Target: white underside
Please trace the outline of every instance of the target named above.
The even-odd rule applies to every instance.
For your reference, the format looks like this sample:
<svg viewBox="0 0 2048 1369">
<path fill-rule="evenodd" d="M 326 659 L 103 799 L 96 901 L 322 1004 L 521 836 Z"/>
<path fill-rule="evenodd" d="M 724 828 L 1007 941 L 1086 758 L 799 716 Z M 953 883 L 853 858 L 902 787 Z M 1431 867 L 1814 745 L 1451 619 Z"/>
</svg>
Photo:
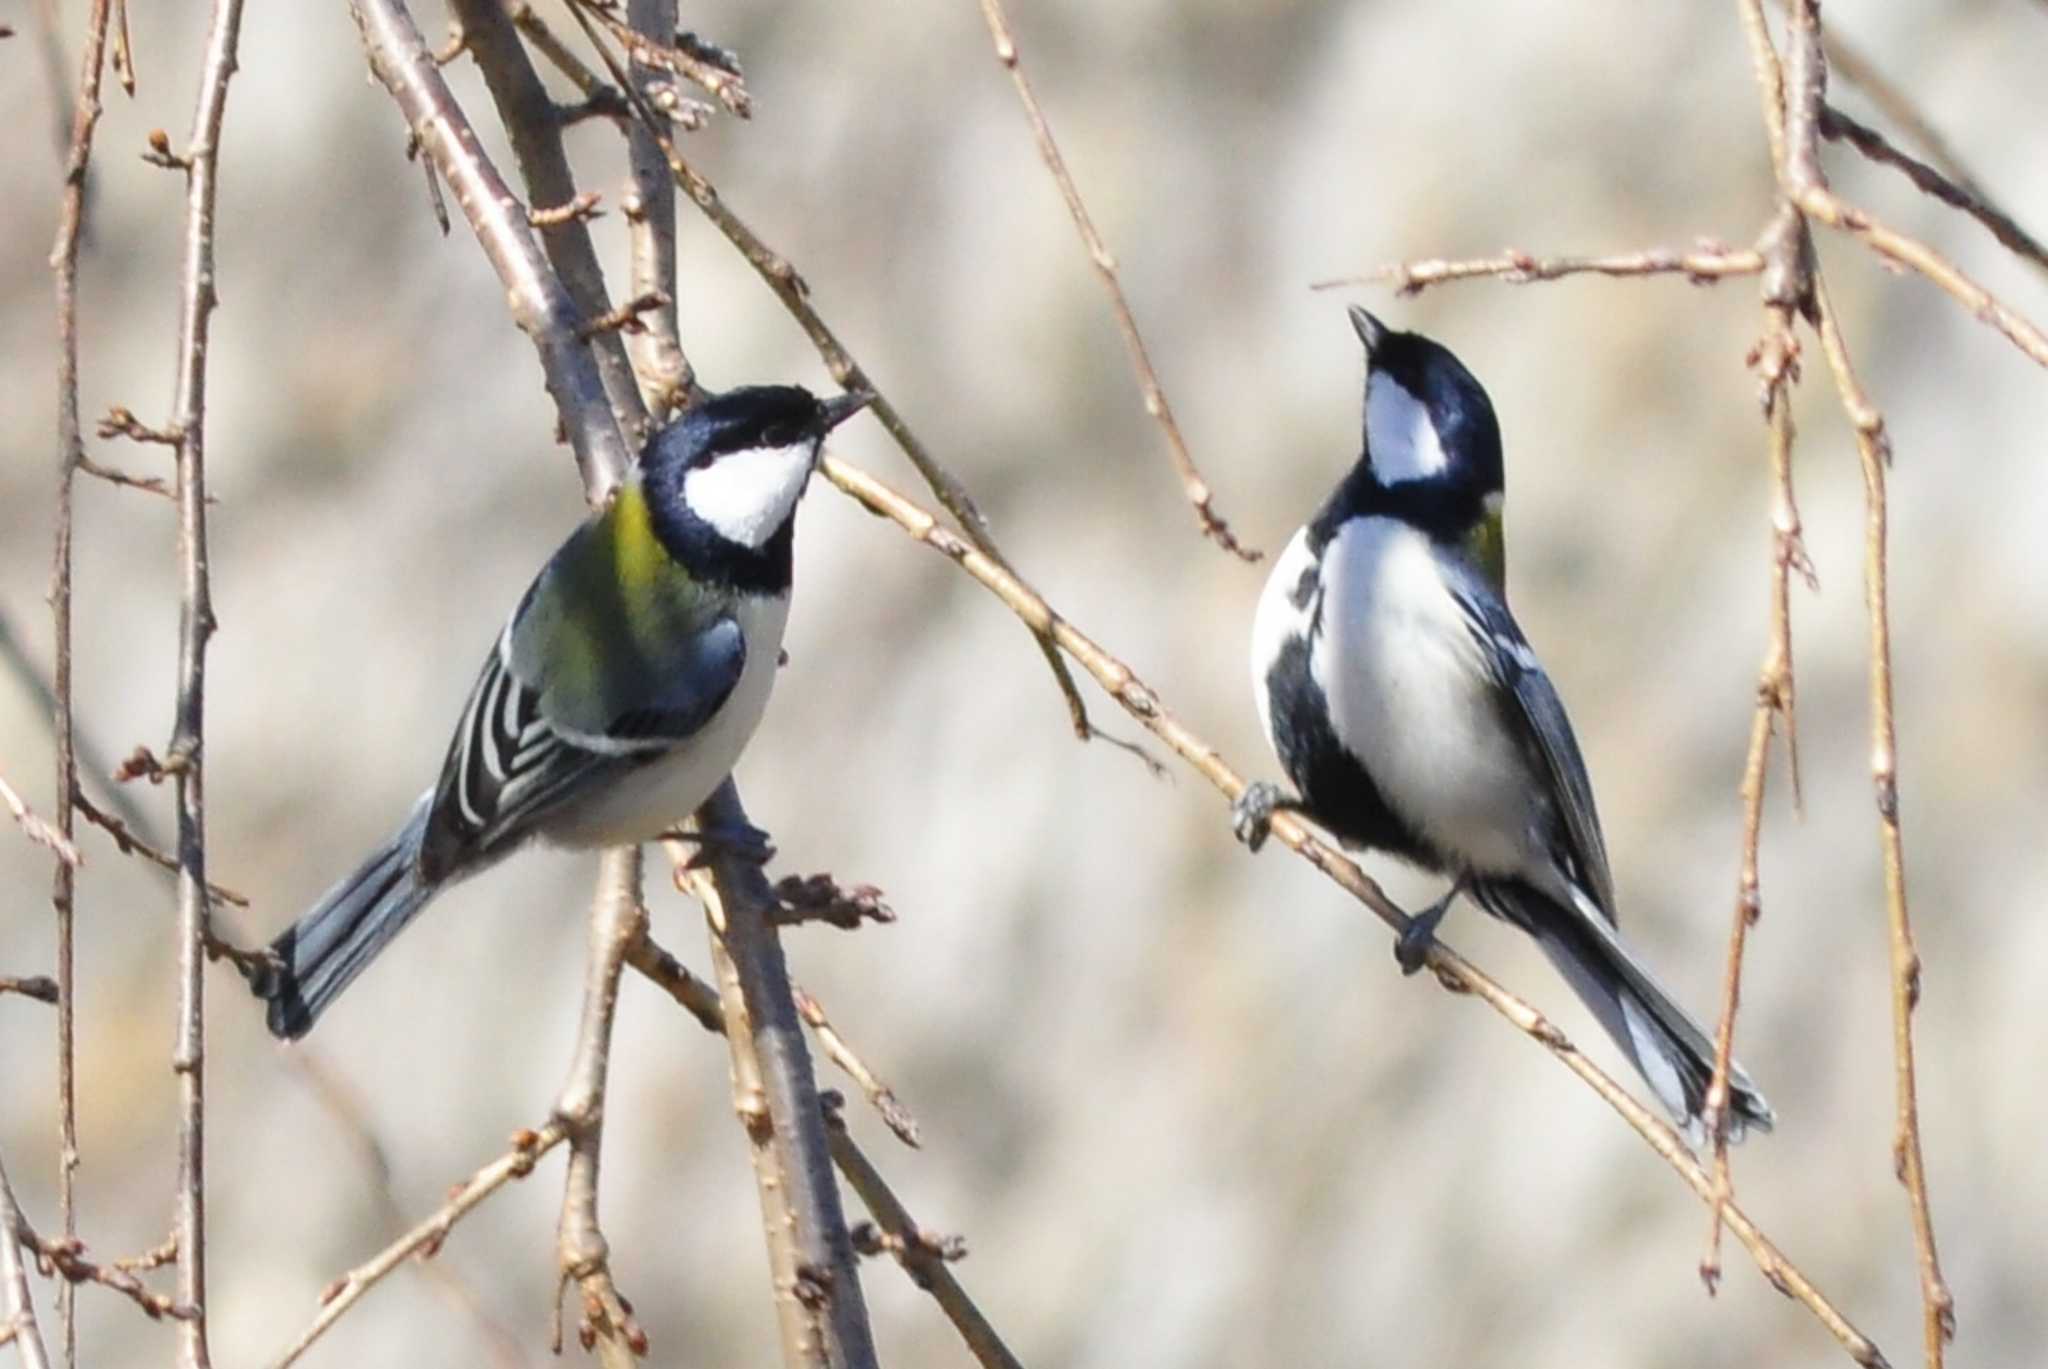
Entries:
<svg viewBox="0 0 2048 1369">
<path fill-rule="evenodd" d="M 1310 653 L 1310 673 L 1325 692 L 1335 735 L 1372 776 L 1386 801 L 1436 848 L 1477 874 L 1546 874 L 1552 866 L 1532 818 L 1531 795 L 1538 792 L 1515 737 L 1504 726 L 1484 658 L 1444 577 L 1465 572 L 1440 556 L 1426 535 L 1394 519 L 1367 517 L 1350 520 L 1325 549 L 1321 569 L 1324 588 L 1323 624 Z"/>
<path fill-rule="evenodd" d="M 723 705 L 705 727 L 662 758 L 627 773 L 577 802 L 542 826 L 542 836 L 557 844 L 578 847 L 617 845 L 649 840 L 677 825 L 707 799 L 731 771 L 762 719 L 775 679 L 789 607 L 788 595 L 774 597 L 744 596 L 733 607 L 747 646 L 740 678 Z"/>
</svg>

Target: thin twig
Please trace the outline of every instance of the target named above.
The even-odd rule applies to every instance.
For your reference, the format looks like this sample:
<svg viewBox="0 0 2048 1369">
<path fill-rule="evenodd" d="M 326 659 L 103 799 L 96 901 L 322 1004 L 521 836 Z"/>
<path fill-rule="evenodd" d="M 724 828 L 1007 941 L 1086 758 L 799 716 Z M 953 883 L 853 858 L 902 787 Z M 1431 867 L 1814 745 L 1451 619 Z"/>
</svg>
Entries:
<svg viewBox="0 0 2048 1369">
<path fill-rule="evenodd" d="M 575 202 L 578 191 L 551 100 L 500 0 L 453 0 L 449 9 L 463 29 L 466 49 L 482 73 L 508 137 L 530 204 L 553 206 Z M 540 228 L 540 244 L 558 279 L 536 278 L 525 281 L 536 302 L 563 288 L 578 317 L 572 320 L 546 314 L 548 326 L 564 325 L 580 350 L 593 357 L 612 421 L 621 424 L 624 446 L 611 466 L 610 479 L 597 486 L 589 469 L 583 471 L 586 490 L 598 489 L 597 501 L 628 469 L 627 452 L 637 450 L 648 435 L 646 414 L 625 345 L 615 333 L 584 334 L 582 328 L 612 312 L 609 295 L 587 224 L 574 217 Z M 444 84 L 435 95 L 461 118 Z M 558 366 L 544 346 L 542 360 L 552 379 Z M 443 166 L 460 199 L 461 183 Z M 579 403 L 595 397 L 579 393 Z M 482 164 L 493 180 L 497 173 Z M 558 393 L 558 407 L 568 401 Z"/>
<path fill-rule="evenodd" d="M 1022 1369 L 1018 1360 L 948 1268 L 948 1262 L 860 1148 L 854 1144 L 841 1115 L 834 1109 L 827 1118 L 834 1160 L 877 1223 L 893 1238 L 890 1250 L 915 1284 L 930 1293 L 960 1334 L 977 1361 L 987 1369 Z"/>
<path fill-rule="evenodd" d="M 1732 250 L 1718 244 L 1704 242 L 1687 251 L 1659 248 L 1613 255 L 1537 257 L 1512 247 L 1496 257 L 1461 260 L 1428 259 L 1385 265 L 1360 275 L 1315 281 L 1309 288 L 1319 290 L 1374 284 L 1392 284 L 1401 295 L 1413 295 L 1440 283 L 1492 276 L 1510 284 L 1527 284 L 1581 274 L 1595 274 L 1613 277 L 1639 277 L 1663 274 L 1683 275 L 1693 285 L 1711 285 L 1726 277 L 1758 274 L 1764 268 L 1762 254 L 1754 250 Z"/>
<path fill-rule="evenodd" d="M 319 1311 L 308 1329 L 272 1362 L 272 1369 L 287 1369 L 348 1309 L 402 1262 L 418 1253 L 423 1259 L 435 1253 L 461 1219 L 510 1180 L 525 1178 L 539 1159 L 566 1139 L 566 1131 L 560 1120 L 552 1120 L 538 1131 L 523 1131 L 514 1136 L 508 1152 L 482 1168 L 452 1192 L 445 1204 L 402 1236 L 334 1282 L 323 1295 Z"/>
<path fill-rule="evenodd" d="M 848 390 L 862 390 L 875 396 L 869 407 L 974 546 L 992 559 L 1007 566 L 986 521 L 961 482 L 916 436 L 895 406 L 861 367 L 810 303 L 808 285 L 785 258 L 772 250 L 725 204 L 715 187 L 680 156 L 675 144 L 590 25 L 580 4 L 571 7 L 615 77 L 633 99 L 637 115 L 661 151 L 677 185 L 738 251 L 801 326 L 836 383 Z M 1054 645 L 1041 636 L 1036 640 L 1068 707 L 1070 724 L 1083 742 L 1096 735 L 1071 674 Z"/>
<path fill-rule="evenodd" d="M 1954 1300 L 1939 1263 L 1920 1133 L 1912 1017 L 1920 999 L 1922 966 L 1910 923 L 1900 822 L 1887 577 L 1888 515 L 1885 472 L 1892 456 L 1882 417 L 1860 386 L 1826 286 L 1816 283 L 1820 338 L 1844 412 L 1856 434 L 1866 493 L 1865 585 L 1870 640 L 1871 771 L 1885 877 L 1887 921 L 1891 955 L 1897 1127 L 1894 1144 L 1895 1170 L 1908 1195 L 1920 1271 L 1926 1357 L 1929 1369 L 1939 1369 L 1955 1329 Z"/>
<path fill-rule="evenodd" d="M 41 1272 L 58 1276 L 67 1287 L 88 1284 L 103 1287 L 131 1301 L 152 1321 L 168 1319 L 188 1324 L 198 1320 L 201 1313 L 191 1304 L 157 1293 L 136 1277 L 137 1271 L 157 1268 L 177 1257 L 176 1237 L 143 1256 L 101 1264 L 86 1257 L 82 1244 L 74 1238 L 45 1242 L 23 1224 L 21 1232 L 23 1245 L 35 1252 Z M 159 1261 L 158 1253 L 168 1250 L 170 1254 Z"/>
<path fill-rule="evenodd" d="M 0 1345 L 11 1339 L 16 1344 L 23 1369 L 50 1369 L 51 1362 L 36 1319 L 31 1288 L 28 1282 L 22 1240 L 25 1224 L 6 1172 L 4 1160 L 0 1160 L 0 1284 L 4 1284 L 6 1317 L 0 1325 Z"/>
<path fill-rule="evenodd" d="M 454 99 L 403 0 L 357 0 L 352 6 L 373 72 L 392 94 L 413 131 L 449 186 L 505 289 L 512 315 L 536 346 L 550 393 L 588 489 L 599 484 L 607 488 L 622 478 L 633 459 L 610 405 L 633 387 L 629 384 L 615 397 L 592 357 L 590 345 L 576 337 L 576 326 L 583 314 L 542 251 L 515 195 L 483 153 L 473 126 Z M 462 13 L 472 51 L 498 7 L 477 5 L 485 22 Z M 561 203 L 573 197 L 573 184 L 560 194 L 535 195 L 544 203 Z M 573 222 L 550 231 L 566 235 L 584 230 Z"/>
<path fill-rule="evenodd" d="M 43 846 L 53 852 L 60 864 L 76 867 L 82 862 L 82 856 L 70 839 L 35 813 L 6 780 L 0 775 L 0 798 L 30 841 Z"/>
<path fill-rule="evenodd" d="M 1698 1271 L 1710 1295 L 1718 1289 L 1723 1211 L 1734 1194 L 1725 1119 L 1747 933 L 1760 917 L 1760 845 L 1770 740 L 1782 724 L 1790 784 L 1796 809 L 1800 790 L 1789 600 L 1790 573 L 1796 568 L 1812 582 L 1792 480 L 1793 425 L 1790 389 L 1798 374 L 1797 316 L 1810 309 L 1812 282 L 1810 244 L 1803 219 L 1789 203 L 1784 203 L 1764 238 L 1769 266 L 1764 278 L 1764 331 L 1752 357 L 1760 378 L 1772 473 L 1771 527 L 1770 634 L 1757 682 L 1749 747 L 1741 784 L 1744 819 L 1737 890 L 1715 1047 L 1715 1063 L 1703 1110 L 1703 1127 L 1711 1142 L 1714 1185 L 1707 1241 Z"/>
<path fill-rule="evenodd" d="M 26 977 L 0 976 L 0 993 L 13 993 L 53 1005 L 59 1003 L 59 992 L 55 980 L 47 976 L 32 976 Z"/>
<path fill-rule="evenodd" d="M 57 232 L 52 252 L 58 335 L 58 464 L 50 592 L 55 657 L 51 714 L 55 745 L 55 834 L 67 844 L 75 837 L 72 799 L 78 784 L 73 679 L 73 551 L 75 474 L 83 458 L 77 325 L 78 265 L 93 138 L 102 109 L 100 97 L 109 14 L 108 0 L 94 0 L 89 14 L 76 98 L 70 102 L 71 125 Z M 61 1231 L 66 1240 L 76 1236 L 75 1173 L 80 1161 L 77 1133 L 74 970 L 76 884 L 74 863 L 58 861 L 52 885 L 55 942 L 54 971 L 57 987 L 58 1190 Z M 74 1293 L 68 1283 L 58 1291 L 57 1308 L 65 1367 L 77 1369 L 77 1336 Z M 55 4 L 43 9 L 53 89 L 64 92 Z"/>
<path fill-rule="evenodd" d="M 179 1012 L 173 1067 L 179 1082 L 179 1167 L 173 1232 L 178 1246 L 178 1298 L 191 1315 L 179 1323 L 180 1361 L 184 1369 L 207 1369 L 210 1359 L 207 1336 L 205 1189 L 204 973 L 211 934 L 206 873 L 204 785 L 204 700 L 206 647 L 216 625 L 210 599 L 205 483 L 207 363 L 211 317 L 216 306 L 214 234 L 220 139 L 229 82 L 236 68 L 242 0 L 214 0 L 210 13 L 198 94 L 186 156 L 189 160 L 180 281 L 181 306 L 173 426 L 179 437 L 177 468 L 181 600 L 176 713 L 169 754 L 182 761 L 176 776 L 179 936 Z"/>
<path fill-rule="evenodd" d="M 103 810 L 80 789 L 73 795 L 78 815 L 107 832 L 121 853 L 137 855 L 164 870 L 174 873 L 179 869 L 178 861 L 172 856 L 156 848 L 134 832 L 123 819 Z M 251 904 L 248 897 L 209 880 L 206 886 L 210 898 L 245 908 Z"/>
<path fill-rule="evenodd" d="M 865 506 L 954 562 L 1026 622 L 1050 635 L 1119 705 L 1231 801 L 1243 792 L 1244 782 L 1215 749 L 1183 725 L 1132 670 L 1061 616 L 1033 591 L 939 523 L 932 514 L 864 472 L 828 455 L 821 466 L 826 477 Z M 1677 1135 L 1582 1054 L 1558 1028 L 1440 941 L 1433 943 L 1427 962 L 1447 988 L 1475 995 L 1553 1055 L 1599 1095 L 1704 1201 L 1714 1201 L 1713 1181 Z M 1804 1304 L 1857 1363 L 1870 1367 L 1886 1363 L 1881 1353 L 1732 1202 L 1724 1219 L 1773 1285 Z M 1406 931 L 1410 920 L 1357 865 L 1313 836 L 1307 825 L 1282 812 L 1273 819 L 1272 835 L 1375 913 L 1396 932 Z"/>
<path fill-rule="evenodd" d="M 1975 218 L 2004 246 L 2039 267 L 2048 268 L 2048 248 L 1973 187 L 1955 181 L 1892 145 L 1881 133 L 1833 107 L 1823 107 L 1820 129 L 1823 137 L 1847 142 L 1868 158 L 1901 171 L 1920 191 Z"/>
<path fill-rule="evenodd" d="M 1248 562 L 1257 562 L 1263 553 L 1240 544 L 1213 506 L 1213 493 L 1194 462 L 1157 375 L 1120 282 L 1116 261 L 1093 223 L 1023 67 L 1015 38 L 1000 0 L 980 0 L 999 64 L 1008 72 L 1032 130 L 1040 156 L 1062 196 L 1083 245 L 1110 298 L 1113 314 L 1138 379 L 1146 411 L 1159 425 L 1201 532 L 1232 554 Z"/>
<path fill-rule="evenodd" d="M 1955 1328 L 1954 1300 L 1940 1268 L 1921 1146 L 1912 1019 L 1921 991 L 1921 963 L 1911 931 L 1898 809 L 1898 783 L 1887 577 L 1888 514 L 1885 472 L 1891 453 L 1882 416 L 1861 387 L 1824 281 L 1814 278 L 1814 319 L 1844 414 L 1856 435 L 1866 494 L 1865 587 L 1870 640 L 1871 768 L 1885 877 L 1887 920 L 1891 954 L 1897 1125 L 1894 1143 L 1895 1170 L 1907 1191 L 1920 1272 L 1924 1348 L 1928 1369 L 1940 1369 Z M 1827 81 L 1818 0 L 1791 0 L 1784 78 L 1784 154 L 1780 176 L 1785 193 L 1810 215 L 1830 222 L 1824 210 L 1843 208 L 1828 189 L 1819 167 L 1818 142 Z M 2037 359 L 2048 365 L 2048 344 Z"/>
<path fill-rule="evenodd" d="M 800 986 L 795 986 L 795 999 L 798 1012 L 812 1029 L 827 1057 L 858 1085 L 892 1132 L 905 1144 L 913 1148 L 920 1147 L 919 1127 L 913 1115 L 902 1105 L 888 1085 L 877 1077 L 832 1025 L 821 1004 Z"/>
<path fill-rule="evenodd" d="M 553 1347 L 558 1354 L 561 1346 L 561 1295 L 572 1281 L 581 1286 L 579 1342 L 609 1369 L 629 1369 L 649 1348 L 646 1336 L 614 1282 L 609 1260 L 610 1250 L 598 1217 L 598 1197 L 606 1086 L 621 971 L 629 948 L 646 934 L 647 912 L 641 897 L 642 860 L 639 846 L 608 849 L 603 856 L 591 915 L 584 1001 L 572 1063 L 555 1105 L 555 1119 L 567 1130 L 570 1148 L 557 1236 L 558 1280 L 555 1299 Z"/>
<path fill-rule="evenodd" d="M 608 30 L 626 49 L 630 63 L 664 70 L 698 85 L 734 115 L 745 120 L 752 115 L 751 98 L 745 87 L 743 76 L 731 54 L 696 42 L 683 43 L 652 39 L 642 27 L 621 20 L 603 3 L 583 3 L 571 0 L 581 19 L 587 17 Z M 676 36 L 672 26 L 668 35 Z"/>
<path fill-rule="evenodd" d="M 1785 154 L 1780 167 L 1781 188 L 1805 214 L 1859 239 L 1881 257 L 1914 270 L 1951 296 L 1973 316 L 1995 328 L 2036 363 L 2048 368 L 2048 335 L 1927 245 L 1882 223 L 1869 212 L 1840 198 L 1830 189 L 1820 168 L 1817 147 L 1824 103 L 1826 70 L 1821 48 L 1817 0 L 1792 0 L 1788 58 L 1784 66 Z"/>
<path fill-rule="evenodd" d="M 622 205 L 629 229 L 630 287 L 635 296 L 659 295 L 665 301 L 643 315 L 644 329 L 626 342 L 641 384 L 657 422 L 695 401 L 699 393 L 694 371 L 681 346 L 679 338 L 675 185 L 660 147 L 645 125 L 635 120 L 627 127 L 629 178 Z M 673 37 L 677 27 L 677 0 L 628 0 L 627 22 L 635 32 Z M 659 92 L 668 88 L 662 68 L 633 60 L 628 69 L 644 100 L 659 105 Z"/>
<path fill-rule="evenodd" d="M 386 1236 L 394 1240 L 413 1225 L 396 1198 L 386 1147 L 371 1123 L 361 1095 L 351 1082 L 328 1064 L 315 1043 L 301 1041 L 276 1056 L 304 1080 L 338 1128 L 338 1139 L 352 1143 L 365 1173 L 368 1192 Z M 450 1262 L 424 1259 L 419 1265 L 420 1274 L 453 1306 L 471 1318 L 496 1363 L 508 1369 L 516 1369 L 530 1363 L 520 1342 L 499 1318 L 486 1309 L 474 1288 Z"/>
<path fill-rule="evenodd" d="M 733 1069 L 735 1107 L 752 1145 L 786 1364 L 871 1369 L 877 1361 L 855 1258 L 835 1181 L 819 1097 L 772 914 L 776 900 L 759 865 L 714 843 L 704 848 L 693 865 L 684 842 L 670 842 L 679 877 L 705 906 Z M 729 778 L 695 815 L 700 829 L 745 830 L 748 825 L 736 788 Z"/>
</svg>

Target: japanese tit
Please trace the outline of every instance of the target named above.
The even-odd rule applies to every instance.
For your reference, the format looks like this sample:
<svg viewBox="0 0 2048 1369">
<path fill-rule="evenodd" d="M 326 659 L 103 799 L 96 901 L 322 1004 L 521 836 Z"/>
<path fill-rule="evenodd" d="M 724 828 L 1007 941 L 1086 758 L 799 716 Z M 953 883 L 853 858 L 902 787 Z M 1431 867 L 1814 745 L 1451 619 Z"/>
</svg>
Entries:
<svg viewBox="0 0 2048 1369">
<path fill-rule="evenodd" d="M 1460 892 L 1534 938 L 1668 1110 L 1697 1140 L 1715 1053 L 1713 1043 L 1619 938 L 1610 870 L 1588 776 L 1563 705 L 1505 603 L 1502 525 L 1503 469 L 1500 430 L 1486 392 L 1448 349 L 1418 334 L 1395 331 L 1356 306 L 1349 313 L 1367 356 L 1362 455 L 1276 563 L 1258 605 L 1252 640 L 1252 674 L 1258 710 L 1296 798 L 1262 782 L 1248 787 L 1234 813 L 1238 834 L 1256 851 L 1275 809 L 1297 810 L 1350 846 L 1386 852 L 1452 880 L 1444 898 L 1420 915 L 1395 949 L 1405 971 L 1418 969 L 1447 906 Z M 1773 1124 L 1770 1106 L 1739 1067 L 1731 1069 L 1727 1129 L 1730 1140 Z"/>
<path fill-rule="evenodd" d="M 498 637 L 458 723 L 436 786 L 421 796 L 396 834 L 272 944 L 273 963 L 249 976 L 275 1036 L 296 1039 L 438 891 L 493 864 L 535 836 L 578 848 L 639 842 L 671 829 L 705 800 L 730 772 L 762 717 L 775 675 L 791 592 L 793 519 L 828 430 L 864 406 L 872 396 L 852 393 L 821 401 L 800 387 L 747 387 L 709 397 L 654 436 L 611 503 L 582 524 L 542 567 Z"/>
</svg>

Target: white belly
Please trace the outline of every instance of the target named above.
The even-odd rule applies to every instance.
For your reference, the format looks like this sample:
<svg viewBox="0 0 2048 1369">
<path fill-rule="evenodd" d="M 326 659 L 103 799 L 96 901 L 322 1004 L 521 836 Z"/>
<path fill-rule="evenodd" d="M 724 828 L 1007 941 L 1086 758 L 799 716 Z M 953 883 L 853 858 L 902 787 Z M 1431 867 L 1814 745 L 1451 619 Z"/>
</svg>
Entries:
<svg viewBox="0 0 2048 1369">
<path fill-rule="evenodd" d="M 787 595 L 774 598 L 746 597 L 734 607 L 747 649 L 740 677 L 728 698 L 706 726 L 662 758 L 623 774 L 608 786 L 576 801 L 570 810 L 551 819 L 542 830 L 549 842 L 576 847 L 606 846 L 647 841 L 678 824 L 706 800 L 731 771 L 764 715 L 776 674 L 789 606 Z"/>
<path fill-rule="evenodd" d="M 1322 569 L 1325 592 L 1321 629 L 1310 655 L 1310 670 L 1327 697 L 1335 735 L 1363 763 L 1387 802 L 1444 855 L 1479 873 L 1509 873 L 1542 862 L 1540 838 L 1531 822 L 1532 781 L 1519 743 L 1504 724 L 1482 654 L 1442 576 L 1446 568 L 1425 535 L 1392 519 L 1372 517 L 1347 522 L 1325 550 Z"/>
</svg>

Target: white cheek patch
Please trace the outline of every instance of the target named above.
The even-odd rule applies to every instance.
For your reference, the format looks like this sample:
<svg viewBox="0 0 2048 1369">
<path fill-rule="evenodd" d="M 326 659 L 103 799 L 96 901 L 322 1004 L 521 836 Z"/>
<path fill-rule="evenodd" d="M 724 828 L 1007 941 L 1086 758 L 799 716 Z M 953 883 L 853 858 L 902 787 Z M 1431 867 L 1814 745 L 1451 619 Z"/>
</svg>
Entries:
<svg viewBox="0 0 2048 1369">
<path fill-rule="evenodd" d="M 718 456 L 709 465 L 695 468 L 685 474 L 681 492 L 690 509 L 724 538 L 750 548 L 759 548 L 782 526 L 802 494 L 814 464 L 815 446 L 807 441 L 793 446 L 743 449 Z"/>
<path fill-rule="evenodd" d="M 1449 462 L 1426 406 L 1395 381 L 1380 373 L 1369 379 L 1366 409 L 1366 444 L 1373 472 L 1383 486 L 1426 477 L 1442 472 Z"/>
</svg>

